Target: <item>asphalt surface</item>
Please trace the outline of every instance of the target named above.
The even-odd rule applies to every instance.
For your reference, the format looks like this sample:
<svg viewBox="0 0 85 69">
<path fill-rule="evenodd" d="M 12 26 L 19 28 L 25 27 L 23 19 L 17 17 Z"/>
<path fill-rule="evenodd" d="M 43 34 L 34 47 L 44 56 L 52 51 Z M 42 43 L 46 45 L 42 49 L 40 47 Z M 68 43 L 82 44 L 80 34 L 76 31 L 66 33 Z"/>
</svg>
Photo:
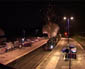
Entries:
<svg viewBox="0 0 85 69">
<path fill-rule="evenodd" d="M 7 52 L 0 54 L 0 63 L 6 65 L 24 56 L 25 55 L 26 55 L 40 47 L 45 44 L 46 44 L 46 43 L 48 39 L 44 39 L 33 43 L 31 47 L 28 47 L 16 48 L 13 50 L 11 50 Z"/>
<path fill-rule="evenodd" d="M 13 62 L 7 65 L 11 67 L 12 67 L 16 69 L 35 69 L 43 60 L 50 52 L 51 51 L 45 51 L 44 52 L 43 47 L 41 47 L 32 52 L 28 54 Z M 43 46 L 44 46 L 44 45 L 43 44 Z"/>
<path fill-rule="evenodd" d="M 64 55 L 61 50 L 68 44 L 68 40 L 66 38 L 62 38 L 61 40 L 56 47 L 51 53 L 49 57 L 46 58 L 48 59 L 43 60 L 43 62 L 35 69 L 85 69 L 85 59 L 84 61 L 85 57 L 85 54 L 84 56 L 85 52 L 84 49 L 82 47 L 79 43 L 74 40 L 70 38 L 70 40 L 69 44 L 72 45 L 76 46 L 77 50 L 77 59 L 71 59 L 71 63 L 70 65 L 69 63 L 70 61 L 66 61 L 64 60 L 64 56 L 62 55 Z"/>
<path fill-rule="evenodd" d="M 41 48 L 43 47 L 41 47 L 38 49 L 34 51 L 29 54 L 28 54 L 21 58 L 7 65 L 13 67 L 17 69 L 69 69 L 69 61 L 65 61 L 63 55 L 64 55 L 61 50 L 65 47 L 68 43 L 66 38 L 62 38 L 56 46 L 54 50 L 50 52 L 51 51 L 45 51 Z M 70 39 L 70 44 L 76 46 L 77 48 L 77 59 L 71 59 L 71 66 L 70 64 L 71 68 L 72 69 L 85 69 L 85 59 L 84 61 L 85 57 L 85 54 L 84 56 L 85 52 L 84 49 L 82 47 L 79 43 L 72 39 Z"/>
</svg>

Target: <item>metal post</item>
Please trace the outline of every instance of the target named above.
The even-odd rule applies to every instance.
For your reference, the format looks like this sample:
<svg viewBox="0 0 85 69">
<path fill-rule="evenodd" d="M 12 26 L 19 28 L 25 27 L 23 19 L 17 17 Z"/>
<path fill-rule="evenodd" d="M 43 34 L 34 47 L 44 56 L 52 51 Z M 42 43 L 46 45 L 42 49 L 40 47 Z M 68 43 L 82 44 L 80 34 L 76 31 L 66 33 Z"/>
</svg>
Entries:
<svg viewBox="0 0 85 69">
<path fill-rule="evenodd" d="M 67 19 L 68 29 L 68 45 L 69 43 L 69 18 Z"/>
<path fill-rule="evenodd" d="M 69 24 L 70 22 L 68 17 L 67 21 L 68 25 L 68 45 L 69 43 Z M 69 60 L 69 69 L 71 69 L 71 57 Z M 70 45 L 69 47 L 69 52 L 71 55 Z"/>
</svg>

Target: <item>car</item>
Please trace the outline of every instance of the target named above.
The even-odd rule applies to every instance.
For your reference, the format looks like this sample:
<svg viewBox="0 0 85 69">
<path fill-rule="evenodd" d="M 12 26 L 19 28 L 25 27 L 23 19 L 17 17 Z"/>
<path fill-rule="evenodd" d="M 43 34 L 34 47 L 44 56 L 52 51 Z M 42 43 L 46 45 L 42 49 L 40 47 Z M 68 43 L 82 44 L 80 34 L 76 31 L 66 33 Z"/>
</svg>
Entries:
<svg viewBox="0 0 85 69">
<path fill-rule="evenodd" d="M 66 47 L 62 49 L 62 51 L 64 54 L 64 60 L 67 60 L 71 58 L 72 59 L 76 59 L 77 58 L 76 51 L 77 53 L 77 48 L 74 46 L 69 45 L 71 46 L 67 47 Z"/>
<path fill-rule="evenodd" d="M 77 48 L 73 45 L 70 45 L 70 48 L 72 53 L 76 53 L 77 52 Z"/>
<path fill-rule="evenodd" d="M 67 60 L 71 58 L 72 59 L 76 59 L 76 53 L 65 53 L 64 56 L 64 60 Z"/>
<path fill-rule="evenodd" d="M 0 48 L 0 54 L 1 54 L 5 53 L 7 49 L 5 47 L 1 47 L 3 48 Z"/>
<path fill-rule="evenodd" d="M 52 44 L 48 45 L 47 43 L 45 47 L 43 48 L 46 50 L 47 50 L 51 51 L 54 47 L 54 45 Z"/>
<path fill-rule="evenodd" d="M 6 45 L 5 49 L 6 48 L 8 50 L 12 50 L 14 48 L 14 44 L 11 42 L 7 42 Z"/>
<path fill-rule="evenodd" d="M 27 47 L 31 47 L 32 45 L 32 43 L 30 42 L 24 42 L 24 45 L 22 46 Z"/>
<path fill-rule="evenodd" d="M 56 39 L 52 38 L 50 38 L 47 42 L 45 46 L 44 45 L 44 50 L 51 50 L 49 51 L 53 50 L 56 45 Z"/>
</svg>

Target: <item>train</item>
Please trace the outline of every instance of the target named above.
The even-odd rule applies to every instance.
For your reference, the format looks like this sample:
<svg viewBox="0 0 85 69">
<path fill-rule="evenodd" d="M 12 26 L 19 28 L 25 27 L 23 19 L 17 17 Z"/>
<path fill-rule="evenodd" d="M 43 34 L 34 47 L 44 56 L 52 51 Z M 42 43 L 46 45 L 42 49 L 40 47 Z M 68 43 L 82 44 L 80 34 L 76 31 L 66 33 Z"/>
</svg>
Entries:
<svg viewBox="0 0 85 69">
<path fill-rule="evenodd" d="M 57 37 L 53 37 L 49 38 L 46 44 L 43 48 L 45 51 L 49 51 L 53 50 L 61 38 L 60 35 L 57 35 Z"/>
</svg>

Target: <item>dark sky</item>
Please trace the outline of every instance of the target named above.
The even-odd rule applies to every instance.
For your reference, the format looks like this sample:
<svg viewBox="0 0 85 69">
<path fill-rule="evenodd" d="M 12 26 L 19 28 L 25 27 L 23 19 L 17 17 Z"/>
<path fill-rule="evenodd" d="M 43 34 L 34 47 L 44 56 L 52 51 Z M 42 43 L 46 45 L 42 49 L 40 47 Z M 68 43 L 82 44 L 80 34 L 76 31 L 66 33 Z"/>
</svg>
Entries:
<svg viewBox="0 0 85 69">
<path fill-rule="evenodd" d="M 72 28 L 70 29 L 75 29 L 74 33 L 75 32 L 77 31 L 80 32 L 85 32 L 84 28 L 85 30 L 85 2 L 75 1 L 71 1 L 69 2 L 65 0 L 66 1 L 60 1 L 54 2 L 56 1 L 51 2 L 47 1 L 40 1 L 42 2 L 38 1 L 6 1 L 0 2 L 0 18 L 1 16 L 0 21 L 0 27 L 5 30 L 8 34 L 12 34 L 10 33 L 15 34 L 15 33 L 17 34 L 21 34 L 22 30 L 24 29 L 28 32 L 35 31 L 33 30 L 38 28 L 41 29 L 43 25 L 43 21 L 42 16 L 43 15 L 41 11 L 42 9 L 46 9 L 47 8 L 49 3 L 51 3 L 53 6 L 54 4 L 57 11 L 56 13 L 58 16 L 57 15 L 58 19 L 58 24 L 59 22 L 61 26 L 62 24 L 60 23 L 63 23 L 62 18 L 64 15 L 71 16 L 71 15 L 75 17 L 75 19 L 73 23 L 74 23 L 74 27 L 72 23 L 71 25 Z M 62 26 L 61 30 L 63 28 Z"/>
</svg>

